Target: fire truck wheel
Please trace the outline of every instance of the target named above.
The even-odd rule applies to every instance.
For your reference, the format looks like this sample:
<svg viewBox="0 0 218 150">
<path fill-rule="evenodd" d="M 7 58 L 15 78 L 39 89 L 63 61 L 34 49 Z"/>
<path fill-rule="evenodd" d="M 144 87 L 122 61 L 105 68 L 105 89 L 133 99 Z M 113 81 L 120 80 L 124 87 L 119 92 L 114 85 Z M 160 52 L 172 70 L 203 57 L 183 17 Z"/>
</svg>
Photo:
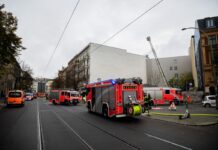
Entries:
<svg viewBox="0 0 218 150">
<path fill-rule="evenodd" d="M 106 118 L 108 117 L 108 110 L 107 106 L 104 105 L 102 111 L 103 116 Z"/>
<path fill-rule="evenodd" d="M 176 99 L 173 100 L 173 101 L 175 105 L 179 105 L 179 101 Z"/>
<path fill-rule="evenodd" d="M 66 99 L 65 101 L 65 105 L 69 105 L 69 103 Z"/>
<path fill-rule="evenodd" d="M 90 103 L 87 103 L 88 112 L 91 112 L 91 107 Z"/>
<path fill-rule="evenodd" d="M 77 101 L 73 101 L 73 105 L 77 105 L 78 102 Z"/>
</svg>

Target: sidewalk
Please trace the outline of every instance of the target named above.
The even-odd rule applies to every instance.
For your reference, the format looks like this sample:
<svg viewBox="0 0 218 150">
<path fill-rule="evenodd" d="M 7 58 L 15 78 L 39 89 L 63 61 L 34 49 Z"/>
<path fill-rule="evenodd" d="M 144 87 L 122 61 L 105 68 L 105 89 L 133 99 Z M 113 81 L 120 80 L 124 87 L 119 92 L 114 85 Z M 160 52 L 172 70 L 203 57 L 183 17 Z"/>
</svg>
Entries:
<svg viewBox="0 0 218 150">
<path fill-rule="evenodd" d="M 179 115 L 183 115 L 185 112 L 185 105 L 175 106 L 177 107 L 176 111 L 172 111 L 168 110 L 168 107 L 170 106 L 160 106 L 152 107 L 149 114 L 151 115 L 149 117 L 147 113 L 146 113 L 142 115 L 148 118 L 161 120 L 165 121 L 172 122 L 179 124 L 195 126 L 202 126 L 218 124 L 218 109 L 217 111 L 215 107 L 210 108 L 201 107 L 203 106 L 200 104 L 189 104 L 188 107 L 189 113 L 190 111 L 191 118 L 184 119 L 180 120 L 179 117 Z"/>
</svg>

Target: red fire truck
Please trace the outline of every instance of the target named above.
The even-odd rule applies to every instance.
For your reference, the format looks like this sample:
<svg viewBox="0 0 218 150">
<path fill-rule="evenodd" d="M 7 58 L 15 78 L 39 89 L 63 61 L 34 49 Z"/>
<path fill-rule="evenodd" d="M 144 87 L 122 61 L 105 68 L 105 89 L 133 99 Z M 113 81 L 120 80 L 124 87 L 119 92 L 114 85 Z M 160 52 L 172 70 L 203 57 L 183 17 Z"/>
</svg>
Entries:
<svg viewBox="0 0 218 150">
<path fill-rule="evenodd" d="M 75 91 L 65 90 L 51 90 L 50 94 L 49 95 L 49 101 L 53 103 L 54 104 L 67 104 L 65 105 L 73 104 L 75 105 L 79 103 L 82 99 L 82 98 L 79 93 L 80 92 Z"/>
<path fill-rule="evenodd" d="M 153 106 L 154 105 L 159 104 L 157 105 L 166 104 L 171 104 L 173 102 L 177 105 L 181 103 L 183 103 L 183 97 L 181 93 L 181 89 L 177 88 L 165 87 L 144 87 L 143 89 L 144 93 L 149 94 L 151 98 Z"/>
<path fill-rule="evenodd" d="M 112 80 L 114 79 L 93 83 L 89 84 L 86 86 L 87 92 L 86 101 L 87 99 L 87 107 L 89 112 L 95 112 L 101 114 L 105 117 L 118 117 L 133 116 L 137 116 L 144 112 L 144 108 L 143 91 L 142 80 L 139 78 L 133 78 L 131 79 L 120 79 Z"/>
</svg>

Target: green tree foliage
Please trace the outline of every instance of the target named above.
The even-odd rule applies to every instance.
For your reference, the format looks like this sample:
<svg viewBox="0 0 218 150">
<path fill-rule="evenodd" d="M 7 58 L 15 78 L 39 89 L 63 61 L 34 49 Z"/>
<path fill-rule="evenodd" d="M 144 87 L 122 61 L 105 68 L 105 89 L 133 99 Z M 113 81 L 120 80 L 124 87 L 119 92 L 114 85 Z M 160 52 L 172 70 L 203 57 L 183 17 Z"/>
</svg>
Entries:
<svg viewBox="0 0 218 150">
<path fill-rule="evenodd" d="M 8 64 L 12 63 L 15 61 L 15 57 L 18 56 L 20 51 L 24 49 L 25 49 L 22 45 L 22 43 L 21 38 L 16 35 L 17 25 L 17 18 L 12 15 L 12 13 L 4 11 L 4 9 L 3 11 L 4 5 L 0 5 L 0 67 L 1 69 Z"/>
<path fill-rule="evenodd" d="M 178 78 L 174 77 L 168 81 L 169 85 L 172 87 L 176 87 L 180 88 L 184 90 L 186 90 L 186 84 L 191 83 L 193 83 L 193 78 L 191 73 L 186 73 L 188 74 L 181 74 Z"/>
<path fill-rule="evenodd" d="M 20 85 L 21 83 L 20 88 L 27 91 L 30 90 L 32 85 L 33 79 L 31 75 L 28 71 L 23 71 L 23 75 L 20 79 Z"/>
</svg>

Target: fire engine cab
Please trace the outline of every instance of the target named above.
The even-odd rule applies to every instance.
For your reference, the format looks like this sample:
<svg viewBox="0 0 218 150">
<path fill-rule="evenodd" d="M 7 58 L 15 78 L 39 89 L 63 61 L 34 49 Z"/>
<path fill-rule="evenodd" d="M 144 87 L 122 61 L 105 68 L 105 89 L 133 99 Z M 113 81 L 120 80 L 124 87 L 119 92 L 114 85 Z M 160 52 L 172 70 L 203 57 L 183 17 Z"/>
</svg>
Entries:
<svg viewBox="0 0 218 150">
<path fill-rule="evenodd" d="M 86 92 L 87 107 L 89 112 L 95 112 L 101 114 L 105 117 L 117 117 L 134 116 L 138 116 L 144 113 L 144 108 L 143 91 L 142 80 L 139 78 L 133 78 L 131 79 L 115 79 L 117 80 L 112 79 L 104 81 L 93 83 L 86 85 Z"/>
<path fill-rule="evenodd" d="M 51 90 L 50 94 L 49 95 L 49 101 L 53 103 L 54 104 L 64 104 L 68 105 L 71 104 L 75 105 L 79 103 L 82 99 L 82 97 L 80 96 L 78 91 L 64 90 Z"/>
</svg>

